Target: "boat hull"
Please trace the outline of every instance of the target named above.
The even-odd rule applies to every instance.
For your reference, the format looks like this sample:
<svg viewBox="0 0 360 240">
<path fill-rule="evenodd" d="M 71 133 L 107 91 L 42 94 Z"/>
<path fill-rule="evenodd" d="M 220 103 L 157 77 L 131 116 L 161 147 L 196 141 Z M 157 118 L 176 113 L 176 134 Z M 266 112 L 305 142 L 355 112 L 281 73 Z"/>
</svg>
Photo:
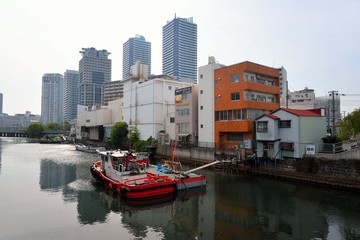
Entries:
<svg viewBox="0 0 360 240">
<path fill-rule="evenodd" d="M 157 176 L 147 175 L 146 177 L 132 180 L 128 180 L 124 182 L 121 188 L 121 194 L 125 197 L 131 199 L 141 199 L 152 198 L 171 194 L 175 194 L 176 188 L 176 181 L 168 177 L 162 176 Z"/>
<path fill-rule="evenodd" d="M 164 176 L 155 176 L 151 174 L 143 174 L 135 176 L 129 176 L 129 178 L 123 182 L 118 182 L 111 179 L 106 176 L 104 171 L 101 168 L 101 162 L 99 161 L 90 166 L 90 171 L 94 179 L 103 187 L 121 195 L 122 196 L 129 199 L 145 199 L 168 195 L 175 194 L 176 188 L 176 182 L 174 179 Z"/>
</svg>

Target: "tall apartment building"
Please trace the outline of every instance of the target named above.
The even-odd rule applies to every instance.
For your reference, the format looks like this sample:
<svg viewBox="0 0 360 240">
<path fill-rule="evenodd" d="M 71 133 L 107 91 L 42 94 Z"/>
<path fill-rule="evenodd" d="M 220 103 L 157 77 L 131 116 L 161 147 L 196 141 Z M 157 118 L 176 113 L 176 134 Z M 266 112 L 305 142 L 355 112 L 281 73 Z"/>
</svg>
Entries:
<svg viewBox="0 0 360 240">
<path fill-rule="evenodd" d="M 58 73 L 48 73 L 43 75 L 42 80 L 42 88 L 41 111 L 41 121 L 43 124 L 54 123 L 62 124 L 63 122 L 63 75 Z"/>
<path fill-rule="evenodd" d="M 215 140 L 214 139 L 214 84 L 214 70 L 221 68 L 226 66 L 215 62 L 215 57 L 209 57 L 207 65 L 199 67 L 198 78 L 198 88 L 199 92 L 198 97 L 198 130 L 199 134 L 198 139 L 198 143 L 199 147 L 209 147 L 213 148 Z"/>
<path fill-rule="evenodd" d="M 123 45 L 123 79 L 126 79 L 130 77 L 130 67 L 134 65 L 136 61 L 140 61 L 142 64 L 146 64 L 148 67 L 148 75 L 150 75 L 151 71 L 151 43 L 144 40 L 146 38 L 140 35 L 137 35 L 133 38 L 129 38 Z"/>
<path fill-rule="evenodd" d="M 64 121 L 68 121 L 69 122 L 77 117 L 77 107 L 79 100 L 79 92 L 78 88 L 79 82 L 79 71 L 70 70 L 66 70 L 64 74 L 63 95 L 63 115 Z"/>
<path fill-rule="evenodd" d="M 123 97 L 123 90 L 124 92 L 123 85 L 123 81 L 119 80 L 115 81 L 111 81 L 106 83 L 104 83 L 104 92 L 103 105 L 106 106 L 107 106 L 109 102 Z"/>
<path fill-rule="evenodd" d="M 252 152 L 254 141 L 254 120 L 261 115 L 269 113 L 279 108 L 280 104 L 279 69 L 277 69 L 246 61 L 241 63 L 221 68 L 215 70 L 214 75 L 214 80 L 215 88 L 214 92 L 215 108 L 215 148 L 221 150 L 229 150 L 240 147 L 246 149 L 245 151 Z"/>
<path fill-rule="evenodd" d="M 193 22 L 193 18 L 179 18 L 175 17 L 172 21 L 168 21 L 166 25 L 163 28 L 162 53 L 162 70 L 163 74 L 171 75 L 177 80 L 185 82 L 190 82 L 197 83 L 197 25 Z"/>
<path fill-rule="evenodd" d="M 101 106 L 103 98 L 103 83 L 111 81 L 111 61 L 108 57 L 110 53 L 106 50 L 97 50 L 93 48 L 84 48 L 79 52 L 82 54 L 82 58 L 79 62 L 79 104 L 90 107 L 94 106 Z"/>
</svg>

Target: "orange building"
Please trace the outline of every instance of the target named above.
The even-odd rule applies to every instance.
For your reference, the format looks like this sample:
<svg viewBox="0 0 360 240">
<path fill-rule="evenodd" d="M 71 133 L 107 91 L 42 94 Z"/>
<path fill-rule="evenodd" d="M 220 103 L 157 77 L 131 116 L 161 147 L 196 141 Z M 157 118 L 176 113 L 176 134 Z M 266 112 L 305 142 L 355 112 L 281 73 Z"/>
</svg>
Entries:
<svg viewBox="0 0 360 240">
<path fill-rule="evenodd" d="M 254 146 L 254 120 L 261 115 L 272 112 L 280 107 L 279 69 L 269 67 L 246 61 L 241 63 L 214 70 L 214 81 L 215 137 L 215 145 L 217 150 L 231 150 L 241 148 L 246 149 L 246 153 L 251 153 Z"/>
</svg>

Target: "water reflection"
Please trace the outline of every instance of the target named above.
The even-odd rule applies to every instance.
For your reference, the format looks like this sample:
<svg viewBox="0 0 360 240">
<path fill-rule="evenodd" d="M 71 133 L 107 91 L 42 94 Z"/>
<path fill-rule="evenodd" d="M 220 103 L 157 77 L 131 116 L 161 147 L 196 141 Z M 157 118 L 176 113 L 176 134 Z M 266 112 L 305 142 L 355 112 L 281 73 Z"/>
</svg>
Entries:
<svg viewBox="0 0 360 240">
<path fill-rule="evenodd" d="M 80 225 L 92 225 L 111 222 L 114 214 L 120 217 L 119 227 L 126 230 L 135 237 L 144 238 L 149 238 L 149 232 L 156 233 L 156 239 L 307 239 L 360 239 L 360 194 L 340 191 L 318 187 L 243 176 L 229 176 L 211 171 L 204 171 L 208 181 L 207 186 L 200 191 L 188 192 L 177 196 L 151 202 L 134 202 L 126 201 L 118 196 L 104 190 L 93 182 L 89 170 L 91 159 L 86 162 L 71 159 L 63 153 L 66 160 L 60 156 L 44 158 L 40 161 L 40 190 L 51 193 L 61 193 L 64 202 L 73 202 L 77 204 L 77 220 Z"/>
<path fill-rule="evenodd" d="M 121 214 L 121 218 L 122 226 L 135 236 L 142 238 L 146 238 L 148 233 L 149 228 L 153 229 L 161 235 L 165 239 L 194 239 L 194 231 L 199 228 L 198 219 L 199 200 L 205 193 L 207 188 L 194 189 L 190 191 L 180 193 L 175 196 L 171 195 L 163 198 L 143 201 L 130 201 L 122 198 L 117 195 L 110 194 L 100 188 L 96 188 L 96 195 L 92 195 L 93 200 L 91 204 L 83 205 L 88 209 L 82 209 L 84 213 L 92 212 L 100 210 L 98 206 L 102 206 L 106 211 L 102 213 L 94 214 L 98 217 L 101 216 L 105 218 L 108 213 L 113 212 Z M 90 219 L 86 215 L 78 213 L 82 223 L 88 223 Z"/>
<path fill-rule="evenodd" d="M 241 239 L 278 239 L 284 237 L 290 239 L 326 239 L 333 230 L 333 222 L 340 223 L 339 234 L 347 239 L 360 239 L 359 229 L 360 223 L 358 214 L 360 203 L 358 194 L 338 192 L 334 190 L 328 190 L 321 188 L 275 182 L 271 180 L 262 179 L 231 177 L 223 177 L 216 181 L 216 222 L 215 227 L 216 239 L 236 239 L 238 236 Z M 337 214 L 342 215 L 345 221 L 339 221 Z M 351 234 L 356 237 L 355 238 L 348 235 Z M 327 238 L 330 239 L 340 239 L 338 238 Z M 354 210 L 358 212 L 354 215 Z"/>
</svg>

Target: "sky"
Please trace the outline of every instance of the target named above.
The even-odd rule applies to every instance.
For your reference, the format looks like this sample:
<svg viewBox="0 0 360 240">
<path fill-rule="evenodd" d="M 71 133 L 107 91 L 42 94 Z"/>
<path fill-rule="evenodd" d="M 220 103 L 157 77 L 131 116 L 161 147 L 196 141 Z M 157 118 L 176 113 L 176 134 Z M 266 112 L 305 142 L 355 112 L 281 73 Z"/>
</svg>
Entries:
<svg viewBox="0 0 360 240">
<path fill-rule="evenodd" d="M 360 107 L 360 0 L 354 0 L 185 0 L 141 0 L 133 1 L 103 0 L 99 1 L 91 0 L 0 0 L 0 93 L 3 93 L 3 112 L 11 115 L 28 111 L 34 114 L 41 114 L 41 98 L 42 76 L 46 73 L 63 73 L 67 70 L 78 70 L 81 57 L 79 51 L 83 48 L 94 47 L 99 50 L 105 49 L 111 52 L 112 66 L 112 80 L 122 80 L 122 46 L 127 40 L 138 33 L 151 43 L 152 59 L 152 74 L 162 74 L 162 27 L 176 16 L 183 18 L 193 17 L 198 29 L 198 67 L 207 65 L 209 56 L 214 56 L 219 63 L 229 65 L 247 61 L 278 68 L 284 66 L 287 71 L 290 92 L 306 88 L 315 89 L 316 96 L 326 96 L 329 92 L 334 90 L 341 94 L 341 112 L 347 114 Z"/>
</svg>

